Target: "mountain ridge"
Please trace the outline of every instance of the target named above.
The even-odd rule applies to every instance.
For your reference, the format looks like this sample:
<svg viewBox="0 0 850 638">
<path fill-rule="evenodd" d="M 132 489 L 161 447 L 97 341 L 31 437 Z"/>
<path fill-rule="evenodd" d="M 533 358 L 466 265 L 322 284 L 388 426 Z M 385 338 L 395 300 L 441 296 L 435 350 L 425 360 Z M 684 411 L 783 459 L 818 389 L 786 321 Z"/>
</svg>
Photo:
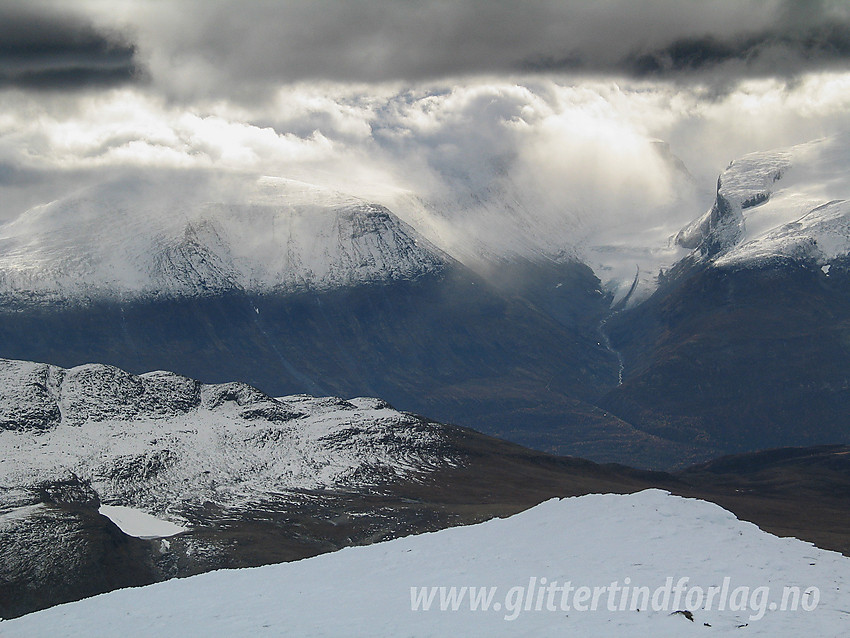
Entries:
<svg viewBox="0 0 850 638">
<path fill-rule="evenodd" d="M 241 183 L 234 194 L 222 193 L 220 203 L 207 199 L 223 187 L 205 182 L 190 183 L 186 193 L 169 192 L 157 178 L 141 177 L 110 181 L 32 209 L 0 227 L 0 293 L 11 298 L 69 302 L 116 298 L 202 296 L 236 290 L 263 293 L 329 289 L 372 282 L 411 279 L 439 272 L 453 260 L 383 206 L 286 179 L 268 177 Z"/>
</svg>

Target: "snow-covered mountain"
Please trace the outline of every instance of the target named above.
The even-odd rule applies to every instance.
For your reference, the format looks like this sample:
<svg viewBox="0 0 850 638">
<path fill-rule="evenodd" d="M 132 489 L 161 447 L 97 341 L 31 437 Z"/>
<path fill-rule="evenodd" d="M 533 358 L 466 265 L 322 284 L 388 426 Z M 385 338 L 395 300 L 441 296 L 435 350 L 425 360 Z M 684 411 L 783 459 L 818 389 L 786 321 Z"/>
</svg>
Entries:
<svg viewBox="0 0 850 638">
<path fill-rule="evenodd" d="M 850 133 L 805 143 L 785 150 L 752 153 L 732 162 L 719 178 L 716 201 L 711 209 L 679 233 L 676 239 L 681 246 L 694 249 L 718 267 L 769 265 L 773 261 L 791 260 L 811 262 L 828 269 L 831 261 L 846 257 L 850 251 L 850 176 L 847 169 L 850 158 Z"/>
<path fill-rule="evenodd" d="M 400 407 L 498 435 L 517 427 L 509 412 L 521 411 L 523 429 L 538 431 L 563 421 L 563 414 L 553 414 L 551 401 L 592 401 L 607 384 L 616 382 L 615 357 L 600 342 L 596 327 L 609 302 L 589 268 L 575 262 L 546 262 L 535 271 L 512 263 L 486 277 L 465 266 L 382 205 L 289 179 L 188 171 L 171 175 L 137 171 L 29 210 L 0 228 L 0 357 L 52 362 L 67 368 L 95 360 L 137 373 L 163 368 L 210 383 L 240 379 L 272 395 L 298 394 L 382 397 Z M 543 295 L 524 295 L 525 283 Z M 546 449 L 567 451 L 560 440 Z M 619 443 L 602 452 L 619 454 Z M 507 231 L 505 241 L 519 240 Z"/>
<path fill-rule="evenodd" d="M 155 176 L 135 176 L 101 184 L 30 210 L 0 227 L 0 293 L 45 300 L 193 296 L 237 290 L 263 293 L 335 288 L 357 284 L 410 279 L 442 270 L 449 258 L 382 206 L 292 180 L 270 177 L 235 182 L 231 190 L 206 177 L 186 176 L 180 189 Z"/>
<path fill-rule="evenodd" d="M 624 360 L 623 382 L 600 403 L 643 432 L 703 445 L 709 442 L 728 454 L 780 446 L 805 446 L 847 441 L 850 404 L 850 354 L 847 349 L 850 302 L 850 134 L 843 134 L 780 150 L 752 153 L 732 162 L 719 177 L 715 202 L 707 212 L 679 232 L 675 242 L 691 252 L 659 278 L 660 286 L 651 298 L 606 322 L 609 338 Z"/>
<path fill-rule="evenodd" d="M 850 631 L 848 582 L 850 559 L 794 539 L 771 536 L 714 504 L 653 490 L 630 495 L 595 495 L 549 501 L 513 517 L 341 551 L 297 562 L 248 570 L 222 571 L 136 589 L 121 590 L 0 624 L 4 636 L 182 636 L 188 633 L 207 636 L 264 635 L 333 636 L 562 635 L 659 637 L 696 635 L 795 637 L 805 635 L 839 638 Z"/>
<path fill-rule="evenodd" d="M 102 503 L 139 507 L 152 514 L 178 516 L 185 507 L 211 502 L 227 508 L 286 491 L 316 489 L 353 489 L 418 475 L 459 460 L 444 458 L 440 449 L 445 440 L 437 426 L 395 410 L 378 399 L 345 399 L 292 396 L 274 399 L 243 383 L 204 385 L 192 379 L 161 371 L 135 376 L 111 366 L 91 364 L 68 369 L 28 362 L 0 359 L 0 507 L 9 507 L 17 491 L 72 477 L 92 488 Z"/>
<path fill-rule="evenodd" d="M 416 484 L 436 471 L 461 467 L 467 455 L 449 444 L 448 428 L 395 410 L 379 399 L 291 396 L 274 399 L 243 383 L 208 385 L 163 370 L 135 376 L 109 365 L 89 364 L 69 369 L 22 361 L 0 360 L 0 615 L 6 617 L 128 585 L 138 585 L 228 566 L 249 566 L 304 557 L 388 534 L 446 525 L 441 516 L 385 514 L 366 495 L 400 484 Z"/>
</svg>

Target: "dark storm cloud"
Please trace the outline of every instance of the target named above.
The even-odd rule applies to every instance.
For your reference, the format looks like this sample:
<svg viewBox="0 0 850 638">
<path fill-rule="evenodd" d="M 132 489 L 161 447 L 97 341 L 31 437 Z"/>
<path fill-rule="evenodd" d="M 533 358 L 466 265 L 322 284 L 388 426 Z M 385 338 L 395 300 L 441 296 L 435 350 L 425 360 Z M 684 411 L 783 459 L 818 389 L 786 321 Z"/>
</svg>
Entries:
<svg viewBox="0 0 850 638">
<path fill-rule="evenodd" d="M 739 11 L 727 24 L 722 20 L 700 27 L 704 22 L 695 5 L 683 2 L 678 5 L 678 21 L 674 13 L 660 21 L 670 25 L 665 37 L 641 37 L 638 31 L 618 41 L 607 41 L 602 32 L 598 32 L 611 55 L 593 55 L 587 48 L 577 47 L 560 56 L 537 56 L 526 61 L 526 69 L 541 71 L 561 70 L 618 73 L 634 77 L 678 77 L 720 70 L 732 76 L 786 76 L 807 70 L 850 66 L 850 7 L 846 3 L 821 0 L 788 0 L 777 2 L 753 0 L 726 6 Z M 652 14 L 664 8 L 665 1 L 649 1 L 639 5 Z M 693 18 L 686 23 L 680 20 L 687 15 Z M 724 6 L 713 7 L 722 11 Z"/>
<path fill-rule="evenodd" d="M 175 94 L 252 91 L 284 82 L 321 80 L 363 82 L 431 80 L 449 76 L 559 71 L 639 77 L 678 77 L 721 69 L 732 77 L 774 75 L 787 76 L 802 71 L 850 65 L 850 2 L 821 0 L 522 0 L 338 0 L 233 2 L 221 0 L 179 0 L 167 3 L 141 3 L 134 17 L 140 28 L 139 48 L 157 80 Z"/>
<path fill-rule="evenodd" d="M 850 61 L 850 23 L 826 23 L 801 29 L 797 28 L 784 32 L 770 30 L 762 33 L 749 34 L 726 40 L 710 35 L 694 38 L 679 39 L 662 48 L 629 56 L 623 60 L 623 69 L 637 76 L 648 76 L 709 70 L 730 63 L 738 62 L 740 72 L 755 75 L 789 74 L 813 67 L 832 67 Z"/>
<path fill-rule="evenodd" d="M 134 59 L 135 47 L 118 34 L 99 31 L 83 17 L 66 11 L 51 10 L 47 5 L 8 2 L 0 4 L 0 86 L 11 86 L 38 89 L 71 89 L 95 86 L 111 86 L 129 82 L 139 77 L 139 70 Z"/>
</svg>

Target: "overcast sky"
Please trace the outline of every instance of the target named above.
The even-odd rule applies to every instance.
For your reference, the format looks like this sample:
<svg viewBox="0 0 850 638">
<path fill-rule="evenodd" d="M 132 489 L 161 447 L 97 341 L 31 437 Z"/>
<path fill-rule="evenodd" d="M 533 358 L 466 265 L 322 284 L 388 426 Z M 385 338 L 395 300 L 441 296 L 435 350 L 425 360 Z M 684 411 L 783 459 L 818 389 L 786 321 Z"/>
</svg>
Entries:
<svg viewBox="0 0 850 638">
<path fill-rule="evenodd" d="M 607 225 L 634 223 L 670 228 L 699 214 L 719 170 L 742 153 L 801 142 L 850 128 L 850 2 L 821 0 L 320 0 L 300 1 L 142 0 L 0 1 L 0 219 L 9 219 L 32 205 L 116 173 L 181 169 L 225 173 L 269 174 L 295 177 L 393 203 L 403 191 L 451 206 L 475 193 L 509 190 L 526 207 L 555 225 L 563 218 Z"/>
<path fill-rule="evenodd" d="M 842 67 L 850 56 L 850 5 L 842 0 L 541 0 L 256 0 L 245 2 L 213 0 L 177 0 L 166 2 L 80 0 L 73 2 L 5 0 L 0 7 L 0 67 L 5 82 L 31 87 L 68 88 L 148 79 L 142 69 L 150 69 L 154 85 L 182 96 L 203 92 L 230 98 L 247 89 L 266 90 L 282 82 L 318 80 L 378 82 L 433 80 L 457 75 L 563 71 L 659 78 L 681 78 L 695 74 L 743 76 L 793 75 L 807 70 Z"/>
</svg>

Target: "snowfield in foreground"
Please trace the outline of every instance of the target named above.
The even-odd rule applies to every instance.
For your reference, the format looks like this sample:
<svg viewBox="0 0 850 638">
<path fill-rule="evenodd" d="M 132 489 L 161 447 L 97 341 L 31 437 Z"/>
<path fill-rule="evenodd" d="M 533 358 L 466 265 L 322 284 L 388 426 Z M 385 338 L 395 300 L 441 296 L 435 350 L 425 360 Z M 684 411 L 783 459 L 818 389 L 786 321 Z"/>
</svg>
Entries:
<svg viewBox="0 0 850 638">
<path fill-rule="evenodd" d="M 795 539 L 776 538 L 713 504 L 650 490 L 631 495 L 595 495 L 549 501 L 513 517 L 328 554 L 294 563 L 241 570 L 221 571 L 136 589 L 122 590 L 1 623 L 0 632 L 5 638 L 49 636 L 418 636 L 677 636 L 846 636 L 850 630 L 850 600 L 845 585 L 850 574 L 850 559 Z M 797 611 L 780 610 L 784 588 L 799 588 Z M 470 607 L 470 587 L 487 588 L 475 612 Z M 643 586 L 651 592 L 645 601 L 638 592 L 634 611 L 631 594 Z M 594 588 L 606 588 L 597 595 L 596 611 L 592 610 Z M 457 610 L 451 611 L 452 586 Z M 678 612 L 691 610 L 693 620 Z M 430 609 L 423 610 L 432 592 Z"/>
</svg>

